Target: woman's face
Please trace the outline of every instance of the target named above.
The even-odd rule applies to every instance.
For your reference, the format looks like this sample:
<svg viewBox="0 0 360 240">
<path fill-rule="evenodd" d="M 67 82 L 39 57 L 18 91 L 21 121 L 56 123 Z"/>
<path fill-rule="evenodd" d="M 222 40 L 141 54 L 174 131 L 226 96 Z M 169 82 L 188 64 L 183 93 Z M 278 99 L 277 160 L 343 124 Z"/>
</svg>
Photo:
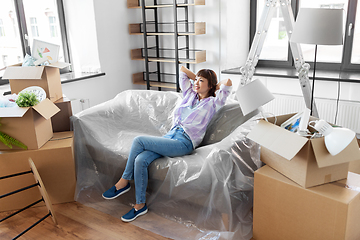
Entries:
<svg viewBox="0 0 360 240">
<path fill-rule="evenodd" d="M 209 86 L 208 81 L 207 79 L 201 76 L 196 76 L 194 83 L 194 84 L 193 88 L 195 92 L 199 94 L 200 99 L 206 98 L 209 90 L 210 90 Z"/>
</svg>

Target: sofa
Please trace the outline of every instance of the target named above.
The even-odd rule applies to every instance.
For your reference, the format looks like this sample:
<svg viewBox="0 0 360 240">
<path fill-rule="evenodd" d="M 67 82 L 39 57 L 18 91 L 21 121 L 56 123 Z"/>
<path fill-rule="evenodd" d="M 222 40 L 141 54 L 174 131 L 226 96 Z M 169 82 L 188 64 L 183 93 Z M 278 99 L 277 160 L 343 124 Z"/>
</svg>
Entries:
<svg viewBox="0 0 360 240">
<path fill-rule="evenodd" d="M 261 166 L 259 145 L 246 138 L 247 134 L 256 123 L 257 110 L 244 117 L 236 101 L 229 98 L 224 106 L 218 111 L 209 124 L 203 142 L 191 154 L 176 158 L 164 157 L 155 160 L 149 167 L 149 182 L 147 192 L 147 203 L 150 211 L 185 225 L 197 228 L 206 235 L 217 236 L 210 239 L 251 239 L 252 233 L 253 179 L 255 170 Z M 77 182 L 75 200 L 85 204 L 99 198 L 103 192 L 112 186 L 120 177 L 125 168 L 132 141 L 137 135 L 149 135 L 160 136 L 166 134 L 172 126 L 173 112 L 181 97 L 180 93 L 172 92 L 145 90 L 129 90 L 120 93 L 113 99 L 85 110 L 71 117 L 74 133 L 75 158 L 77 175 Z M 133 204 L 134 198 L 130 193 L 130 199 L 120 200 L 129 205 Z"/>
</svg>

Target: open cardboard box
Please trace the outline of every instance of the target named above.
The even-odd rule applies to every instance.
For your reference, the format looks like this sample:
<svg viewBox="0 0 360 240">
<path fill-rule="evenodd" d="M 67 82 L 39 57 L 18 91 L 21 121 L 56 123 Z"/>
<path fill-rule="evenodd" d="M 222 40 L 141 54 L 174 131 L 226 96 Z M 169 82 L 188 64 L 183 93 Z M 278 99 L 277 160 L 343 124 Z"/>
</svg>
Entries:
<svg viewBox="0 0 360 240">
<path fill-rule="evenodd" d="M 15 93 L 17 94 L 22 90 L 28 87 L 33 86 L 37 86 L 41 87 L 45 90 L 47 97 L 53 102 L 63 97 L 60 76 L 60 69 L 64 68 L 71 65 L 67 63 L 57 62 L 51 64 L 47 66 L 35 66 L 23 67 L 19 64 L 7 67 L 3 75 L 2 79 L 9 79 L 11 93 Z"/>
<path fill-rule="evenodd" d="M 349 171 L 359 174 L 360 174 L 360 161 L 352 161 L 354 162 L 350 162 L 349 167 Z M 358 132 L 357 136 L 357 140 L 360 148 L 360 135 Z"/>
<path fill-rule="evenodd" d="M 73 128 L 71 126 L 70 117 L 72 116 L 72 112 L 71 101 L 70 99 L 64 96 L 64 97 L 60 99 L 53 103 L 60 109 L 60 112 L 53 116 L 51 119 L 54 134 L 56 132 L 62 132 L 69 131 Z"/>
<path fill-rule="evenodd" d="M 5 133 L 14 138 L 25 144 L 29 149 L 37 149 L 44 145 L 53 135 L 53 131 L 51 121 L 51 117 L 61 110 L 53 103 L 48 99 L 46 98 L 38 104 L 32 107 L 20 107 L 2 108 L 0 112 L 0 121 L 1 125 L 0 130 Z M 0 149 L 9 150 L 9 148 L 0 141 Z M 20 149 L 19 147 L 13 146 L 14 149 Z"/>
<path fill-rule="evenodd" d="M 254 182 L 254 213 L 253 236 L 255 240 L 278 240 L 283 239 L 290 240 L 317 240 L 321 239 L 325 240 L 356 240 L 360 239 L 360 230 L 359 226 L 360 218 L 360 175 L 349 172 L 347 179 L 340 180 L 335 182 L 321 185 L 307 189 L 303 188 L 267 165 L 255 171 Z"/>
<path fill-rule="evenodd" d="M 339 180 L 346 178 L 349 166 L 349 162 L 360 160 L 360 152 L 359 147 L 355 138 L 344 150 L 335 156 L 332 156 L 327 150 L 324 142 L 324 138 L 318 138 L 310 139 L 291 132 L 279 126 L 295 114 L 289 114 L 287 115 L 277 116 L 276 125 L 272 123 L 275 118 L 268 118 L 269 122 L 260 120 L 253 130 L 249 133 L 247 137 L 261 145 L 261 160 L 305 188 Z M 310 121 L 316 119 L 311 117 Z"/>
</svg>

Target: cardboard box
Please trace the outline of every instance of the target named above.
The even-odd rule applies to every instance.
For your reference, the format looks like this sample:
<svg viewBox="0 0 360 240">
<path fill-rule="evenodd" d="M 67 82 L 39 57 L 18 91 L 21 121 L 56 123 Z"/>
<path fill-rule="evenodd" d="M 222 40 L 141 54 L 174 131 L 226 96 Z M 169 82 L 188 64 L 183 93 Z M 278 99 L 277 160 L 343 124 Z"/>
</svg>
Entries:
<svg viewBox="0 0 360 240">
<path fill-rule="evenodd" d="M 256 240 L 318 240 L 322 239 L 327 240 L 356 240 L 360 239 L 360 230 L 359 226 L 360 218 L 360 175 L 353 173 L 349 173 L 348 178 L 340 181 L 322 185 L 307 189 L 303 188 L 268 166 L 264 166 L 255 172 L 254 187 L 254 212 L 253 235 Z"/>
<path fill-rule="evenodd" d="M 52 204 L 62 203 L 74 201 L 74 195 L 76 182 L 74 156 L 73 153 L 73 132 L 64 132 L 60 133 L 55 133 L 53 138 L 49 141 L 40 149 L 23 151 L 19 150 L 13 151 L 0 151 L 0 176 L 5 176 L 21 172 L 29 171 L 30 169 L 28 158 L 31 158 L 35 164 L 47 191 Z M 1 199 L 0 212 L 22 208 L 42 198 L 38 188 L 35 187 Z M 8 193 L 36 183 L 32 174 L 27 174 L 0 180 L 0 195 Z M 40 203 L 35 206 L 45 205 Z"/>
<path fill-rule="evenodd" d="M 45 90 L 47 97 L 53 102 L 60 99 L 63 96 L 61 84 L 60 73 L 59 69 L 65 68 L 70 65 L 67 63 L 61 63 L 57 62 L 52 64 L 48 66 L 44 66 L 22 67 L 20 64 L 7 67 L 3 75 L 2 79 L 9 79 L 11 93 L 15 93 L 17 94 L 22 90 L 28 87 L 33 86 L 37 86 L 41 87 Z"/>
<path fill-rule="evenodd" d="M 360 174 L 360 161 L 352 161 L 354 162 L 350 162 L 349 167 L 349 171 L 359 174 Z"/>
<path fill-rule="evenodd" d="M 51 118 L 51 119 L 53 130 L 53 132 L 58 132 L 71 131 L 72 129 L 71 125 L 70 118 L 72 115 L 72 111 L 71 102 L 69 98 L 64 97 L 53 103 L 61 110 Z"/>
<path fill-rule="evenodd" d="M 283 128 L 279 127 L 283 122 L 290 118 L 293 114 L 277 116 L 277 120 L 276 125 L 272 124 L 273 118 L 269 118 L 269 123 L 261 119 L 253 130 L 249 133 L 247 137 L 261 145 L 261 160 L 297 183 L 306 188 L 346 178 L 349 166 L 349 162 L 353 161 L 360 160 L 360 151 L 357 142 L 355 138 L 343 151 L 335 156 L 332 156 L 327 150 L 324 142 L 324 138 L 318 138 L 310 139 L 291 132 Z"/>
<path fill-rule="evenodd" d="M 353 161 L 355 162 L 350 162 L 349 167 L 349 171 L 359 174 L 360 174 L 360 161 Z M 360 148 L 360 134 L 356 134 L 357 138 L 357 140 Z"/>
<path fill-rule="evenodd" d="M 1 122 L 0 130 L 5 133 L 14 138 L 25 144 L 29 149 L 37 149 L 44 145 L 53 135 L 53 131 L 51 123 L 51 117 L 61 110 L 52 103 L 49 99 L 45 99 L 35 106 L 31 107 L 22 107 L 2 108 L 0 112 L 0 124 Z M 9 148 L 0 141 L 0 149 L 8 150 Z M 13 145 L 13 149 L 21 149 L 18 147 Z"/>
</svg>

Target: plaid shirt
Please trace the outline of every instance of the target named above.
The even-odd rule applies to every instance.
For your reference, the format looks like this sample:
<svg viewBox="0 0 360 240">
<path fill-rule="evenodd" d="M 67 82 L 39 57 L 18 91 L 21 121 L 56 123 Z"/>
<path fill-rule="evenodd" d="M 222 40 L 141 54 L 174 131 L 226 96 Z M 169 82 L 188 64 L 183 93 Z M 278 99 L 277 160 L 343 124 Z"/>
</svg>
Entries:
<svg viewBox="0 0 360 240">
<path fill-rule="evenodd" d="M 194 148 L 198 146 L 201 142 L 205 134 L 207 126 L 210 121 L 218 109 L 219 110 L 225 103 L 226 99 L 229 95 L 231 91 L 231 86 L 226 86 L 223 84 L 221 84 L 220 88 L 216 93 L 216 97 L 208 97 L 202 100 L 194 107 L 192 112 L 184 119 L 181 119 L 181 114 L 184 109 L 193 106 L 198 98 L 197 93 L 193 90 L 192 85 L 188 77 L 184 72 L 180 72 L 180 79 L 179 83 L 182 90 L 182 95 L 183 99 L 174 112 L 174 118 L 173 127 L 178 125 L 182 127 L 188 135 L 192 141 Z"/>
</svg>

